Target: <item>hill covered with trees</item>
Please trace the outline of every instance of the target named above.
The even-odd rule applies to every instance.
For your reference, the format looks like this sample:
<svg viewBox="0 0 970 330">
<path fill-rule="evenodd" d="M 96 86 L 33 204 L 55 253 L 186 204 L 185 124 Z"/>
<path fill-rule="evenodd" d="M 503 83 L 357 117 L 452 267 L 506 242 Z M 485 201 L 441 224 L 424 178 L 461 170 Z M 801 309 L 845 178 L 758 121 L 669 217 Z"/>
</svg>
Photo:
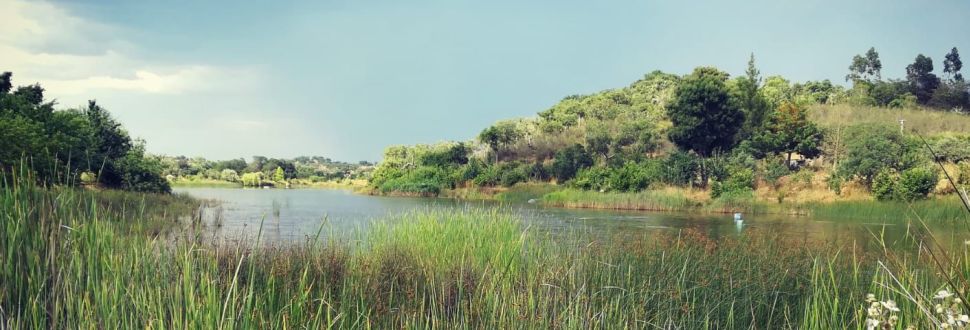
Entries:
<svg viewBox="0 0 970 330">
<path fill-rule="evenodd" d="M 733 201 L 754 199 L 812 201 L 852 198 L 911 200 L 953 192 L 940 182 L 940 171 L 927 145 L 937 152 L 936 157 L 965 185 L 970 179 L 970 91 L 962 76 L 959 52 L 954 48 L 944 55 L 942 76 L 935 75 L 932 58 L 919 54 L 905 69 L 904 79 L 882 79 L 883 68 L 875 48 L 851 59 L 846 80 L 848 88 L 828 80 L 793 83 L 781 76 L 762 77 L 752 56 L 744 75 L 734 77 L 716 68 L 702 66 L 683 76 L 655 71 L 626 87 L 591 94 L 569 96 L 533 117 L 500 121 L 482 130 L 475 141 L 389 147 L 369 182 L 375 194 L 437 195 L 470 189 L 500 190 L 527 182 L 553 184 L 558 191 L 545 195 L 548 202 L 585 190 L 613 194 L 637 193 L 647 191 L 672 191 L 693 200 L 731 205 Z"/>
</svg>

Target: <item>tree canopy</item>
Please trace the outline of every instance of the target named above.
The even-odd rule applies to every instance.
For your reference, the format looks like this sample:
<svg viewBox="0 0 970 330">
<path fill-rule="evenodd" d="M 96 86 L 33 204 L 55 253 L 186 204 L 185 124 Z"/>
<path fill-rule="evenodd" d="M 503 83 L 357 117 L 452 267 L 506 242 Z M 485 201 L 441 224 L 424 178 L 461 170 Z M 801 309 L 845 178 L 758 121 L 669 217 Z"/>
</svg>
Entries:
<svg viewBox="0 0 970 330">
<path fill-rule="evenodd" d="M 685 77 L 675 91 L 673 102 L 668 106 L 668 113 L 673 125 L 669 132 L 669 139 L 680 148 L 693 151 L 703 156 L 708 156 L 717 151 L 729 151 L 736 143 L 736 137 L 741 128 L 744 118 L 737 101 L 730 93 L 725 83 L 729 75 L 714 68 L 708 67 L 696 68 L 693 73 Z"/>
</svg>

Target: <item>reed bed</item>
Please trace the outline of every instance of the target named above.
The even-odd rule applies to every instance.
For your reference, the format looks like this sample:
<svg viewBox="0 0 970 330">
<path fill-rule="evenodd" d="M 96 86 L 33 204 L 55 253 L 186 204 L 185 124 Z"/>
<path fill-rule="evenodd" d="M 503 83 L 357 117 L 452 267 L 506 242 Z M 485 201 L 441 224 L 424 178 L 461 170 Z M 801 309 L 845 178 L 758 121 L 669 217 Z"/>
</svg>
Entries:
<svg viewBox="0 0 970 330">
<path fill-rule="evenodd" d="M 553 235 L 530 230 L 511 212 L 468 209 L 460 212 L 420 211 L 400 215 L 343 239 L 309 239 L 305 244 L 280 246 L 260 244 L 257 236 L 245 244 L 227 245 L 192 238 L 176 242 L 134 233 L 124 228 L 154 215 L 149 197 L 133 212 L 93 202 L 97 193 L 67 189 L 47 190 L 24 180 L 4 183 L 0 190 L 0 327 L 14 328 L 452 328 L 706 328 L 821 329 L 864 328 L 867 293 L 899 303 L 900 324 L 934 328 L 938 321 L 925 312 L 925 302 L 915 298 L 948 286 L 953 291 L 967 289 L 946 284 L 940 274 L 969 274 L 966 250 L 938 267 L 931 267 L 924 253 L 886 255 L 859 248 L 863 242 L 789 242 L 752 229 L 739 238 L 715 239 L 696 231 L 593 237 L 580 233 Z"/>
</svg>

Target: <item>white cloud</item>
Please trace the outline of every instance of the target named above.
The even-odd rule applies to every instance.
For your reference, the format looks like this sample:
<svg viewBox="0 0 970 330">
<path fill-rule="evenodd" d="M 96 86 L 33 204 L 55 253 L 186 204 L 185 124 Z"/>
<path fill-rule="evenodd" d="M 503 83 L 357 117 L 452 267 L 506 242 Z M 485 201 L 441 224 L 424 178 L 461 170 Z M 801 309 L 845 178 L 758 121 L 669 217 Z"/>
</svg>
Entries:
<svg viewBox="0 0 970 330">
<path fill-rule="evenodd" d="M 130 50 L 139 47 L 121 38 L 123 29 L 78 17 L 52 3 L 18 0 L 0 0 L 0 12 L 4 13 L 0 23 L 0 66 L 0 70 L 14 72 L 15 84 L 21 85 L 37 82 L 44 86 L 50 96 L 75 102 L 84 97 L 96 97 L 103 92 L 115 91 L 160 94 L 176 94 L 230 87 L 237 88 L 246 82 L 256 81 L 254 70 L 245 68 L 232 68 L 196 63 L 162 63 L 143 60 L 130 56 Z"/>
</svg>

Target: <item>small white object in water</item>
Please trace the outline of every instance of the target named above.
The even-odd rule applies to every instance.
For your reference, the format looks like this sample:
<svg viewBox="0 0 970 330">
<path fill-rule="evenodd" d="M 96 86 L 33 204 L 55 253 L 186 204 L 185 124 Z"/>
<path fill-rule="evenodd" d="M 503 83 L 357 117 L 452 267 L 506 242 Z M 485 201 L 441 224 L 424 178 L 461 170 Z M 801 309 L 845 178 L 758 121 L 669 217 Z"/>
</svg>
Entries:
<svg viewBox="0 0 970 330">
<path fill-rule="evenodd" d="M 741 220 L 742 218 L 742 214 L 740 213 L 734 213 L 734 220 L 737 221 Z"/>
<path fill-rule="evenodd" d="M 527 202 L 527 203 L 532 204 L 536 203 L 536 199 L 529 199 Z"/>
</svg>

